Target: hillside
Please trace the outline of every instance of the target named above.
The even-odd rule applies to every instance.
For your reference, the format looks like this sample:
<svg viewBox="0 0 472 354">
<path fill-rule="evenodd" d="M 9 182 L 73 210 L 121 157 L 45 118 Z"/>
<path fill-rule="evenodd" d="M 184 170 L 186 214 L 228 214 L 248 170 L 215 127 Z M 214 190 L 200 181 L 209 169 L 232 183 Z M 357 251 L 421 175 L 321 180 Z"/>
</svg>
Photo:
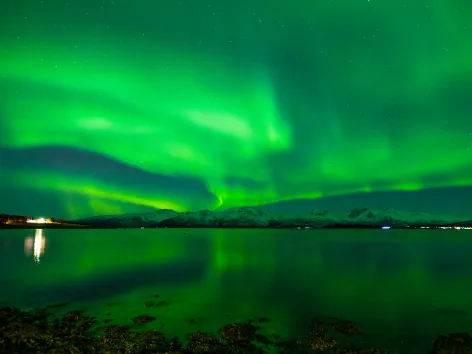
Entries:
<svg viewBox="0 0 472 354">
<path fill-rule="evenodd" d="M 301 227 L 320 228 L 379 227 L 384 226 L 399 227 L 439 226 L 461 222 L 458 218 L 435 216 L 423 213 L 414 213 L 402 212 L 391 209 L 370 210 L 366 208 L 354 209 L 346 216 L 333 215 L 326 211 L 314 210 L 308 213 L 291 216 L 275 216 L 261 211 L 255 208 L 235 208 L 227 211 L 215 211 L 205 210 L 194 212 L 184 212 L 180 213 L 172 210 L 166 209 L 157 210 L 153 212 L 103 216 L 97 216 L 73 221 L 84 225 L 117 228 L 155 227 L 182 228 L 286 228 Z"/>
</svg>

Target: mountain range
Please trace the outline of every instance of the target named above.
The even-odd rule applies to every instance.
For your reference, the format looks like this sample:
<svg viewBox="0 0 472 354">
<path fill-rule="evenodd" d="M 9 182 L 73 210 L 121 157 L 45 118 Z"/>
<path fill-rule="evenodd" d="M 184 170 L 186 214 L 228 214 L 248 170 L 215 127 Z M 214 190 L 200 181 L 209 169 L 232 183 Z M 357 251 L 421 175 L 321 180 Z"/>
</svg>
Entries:
<svg viewBox="0 0 472 354">
<path fill-rule="evenodd" d="M 204 210 L 193 212 L 179 212 L 168 209 L 161 209 L 150 212 L 115 215 L 104 215 L 75 220 L 73 222 L 91 226 L 117 228 L 135 228 L 139 227 L 154 228 L 158 227 L 179 228 L 311 228 L 349 228 L 362 227 L 366 228 L 388 226 L 395 228 L 429 226 L 442 226 L 465 222 L 459 218 L 435 216 L 424 213 L 413 213 L 403 212 L 392 209 L 385 209 L 371 210 L 366 208 L 354 209 L 344 216 L 331 214 L 327 211 L 314 210 L 308 213 L 295 215 L 277 216 L 269 214 L 255 208 L 234 208 L 224 211 L 216 211 Z"/>
</svg>

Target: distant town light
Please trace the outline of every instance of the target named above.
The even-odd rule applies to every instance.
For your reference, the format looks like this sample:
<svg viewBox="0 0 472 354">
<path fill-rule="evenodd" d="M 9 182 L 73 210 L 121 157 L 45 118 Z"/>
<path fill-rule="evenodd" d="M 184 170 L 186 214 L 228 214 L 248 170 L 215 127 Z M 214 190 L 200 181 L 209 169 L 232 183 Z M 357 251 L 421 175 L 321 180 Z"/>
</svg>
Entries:
<svg viewBox="0 0 472 354">
<path fill-rule="evenodd" d="M 51 219 L 47 219 L 42 217 L 41 218 L 35 219 L 29 219 L 25 221 L 28 223 L 40 224 L 51 223 Z"/>
</svg>

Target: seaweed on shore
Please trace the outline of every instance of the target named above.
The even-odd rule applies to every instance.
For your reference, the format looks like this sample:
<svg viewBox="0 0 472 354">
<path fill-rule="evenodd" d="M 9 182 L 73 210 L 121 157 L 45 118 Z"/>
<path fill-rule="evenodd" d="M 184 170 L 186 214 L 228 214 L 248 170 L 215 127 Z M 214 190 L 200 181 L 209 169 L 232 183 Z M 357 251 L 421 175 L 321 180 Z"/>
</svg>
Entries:
<svg viewBox="0 0 472 354">
<path fill-rule="evenodd" d="M 169 338 L 157 330 L 135 331 L 130 326 L 108 325 L 106 321 L 101 321 L 80 311 L 70 311 L 58 319 L 48 309 L 24 310 L 11 307 L 0 307 L 0 353 L 91 353 L 125 353 L 129 354 L 148 353 L 188 354 L 195 353 L 247 354 L 282 353 L 378 354 L 387 352 L 374 348 L 357 348 L 345 346 L 329 337 L 327 329 L 333 327 L 319 321 L 310 321 L 304 338 L 287 341 L 281 341 L 278 335 L 264 336 L 259 333 L 260 328 L 258 324 L 266 320 L 230 323 L 222 327 L 217 334 L 196 331 L 188 335 L 188 343 L 185 344 L 176 338 Z M 433 354 L 472 353 L 472 338 L 467 334 L 439 336 L 432 349 Z M 353 323 L 346 321 L 334 327 L 347 335 L 362 334 Z M 132 319 L 136 326 L 155 320 L 152 316 L 142 315 Z"/>
</svg>

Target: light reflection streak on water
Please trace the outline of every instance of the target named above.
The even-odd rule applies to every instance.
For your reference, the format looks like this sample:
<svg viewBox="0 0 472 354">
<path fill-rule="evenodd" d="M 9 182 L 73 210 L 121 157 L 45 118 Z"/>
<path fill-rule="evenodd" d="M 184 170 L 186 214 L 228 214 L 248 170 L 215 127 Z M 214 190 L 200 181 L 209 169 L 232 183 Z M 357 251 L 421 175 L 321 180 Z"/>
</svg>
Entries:
<svg viewBox="0 0 472 354">
<path fill-rule="evenodd" d="M 43 229 L 36 229 L 34 239 L 31 235 L 25 238 L 24 249 L 25 254 L 28 258 L 32 253 L 34 262 L 38 264 L 40 263 L 40 257 L 45 253 L 45 247 L 46 239 L 43 233 Z"/>
</svg>

